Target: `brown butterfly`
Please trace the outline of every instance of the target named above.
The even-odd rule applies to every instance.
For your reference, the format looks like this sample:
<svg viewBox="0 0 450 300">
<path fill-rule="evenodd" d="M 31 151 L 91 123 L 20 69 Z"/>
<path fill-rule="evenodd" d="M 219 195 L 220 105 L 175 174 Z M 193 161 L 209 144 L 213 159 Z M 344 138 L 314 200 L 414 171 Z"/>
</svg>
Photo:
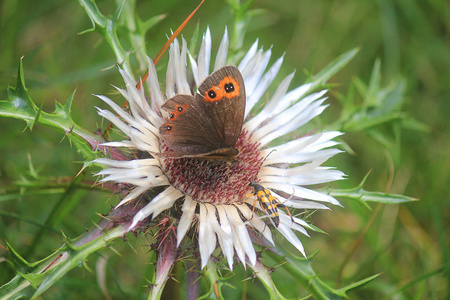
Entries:
<svg viewBox="0 0 450 300">
<path fill-rule="evenodd" d="M 208 159 L 233 159 L 239 152 L 235 147 L 241 133 L 244 119 L 245 105 L 246 100 L 244 82 L 241 74 L 235 66 L 225 66 L 209 75 L 198 88 L 199 93 L 193 95 L 183 95 L 179 94 L 169 99 L 162 105 L 162 109 L 170 113 L 165 123 L 160 128 L 160 133 L 165 143 L 170 150 L 161 154 L 164 156 L 177 158 L 182 157 L 190 157 Z"/>
</svg>

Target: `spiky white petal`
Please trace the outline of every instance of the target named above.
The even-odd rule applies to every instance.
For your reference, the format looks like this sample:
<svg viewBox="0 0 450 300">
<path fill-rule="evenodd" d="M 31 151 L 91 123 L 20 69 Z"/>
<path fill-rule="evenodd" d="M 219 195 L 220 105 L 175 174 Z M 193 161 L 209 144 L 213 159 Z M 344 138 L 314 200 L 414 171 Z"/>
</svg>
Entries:
<svg viewBox="0 0 450 300">
<path fill-rule="evenodd" d="M 191 225 L 194 215 L 197 204 L 197 202 L 193 200 L 191 196 L 186 196 L 183 204 L 182 211 L 183 213 L 180 219 L 179 224 L 177 230 L 177 247 L 180 244 Z"/>
<path fill-rule="evenodd" d="M 198 72 L 197 79 L 200 83 L 210 74 L 209 65 L 210 67 L 211 47 L 211 33 L 209 27 L 208 27 L 205 34 L 204 33 L 202 42 L 198 56 Z"/>
<path fill-rule="evenodd" d="M 258 49 L 258 38 L 252 45 L 243 58 L 239 64 L 238 67 L 239 70 L 244 70 L 249 62 L 255 55 Z"/>
<path fill-rule="evenodd" d="M 157 107 L 161 107 L 164 104 L 165 100 L 160 88 L 158 79 L 155 66 L 152 60 L 148 57 L 147 56 L 148 70 L 148 78 L 147 82 L 151 93 L 151 98 L 153 103 L 155 103 Z M 153 112 L 156 110 L 152 109 L 150 110 Z"/>
<path fill-rule="evenodd" d="M 304 248 L 302 244 L 291 228 L 290 226 L 285 225 L 285 222 L 280 223 L 277 229 L 294 247 L 296 247 L 306 258 L 306 255 L 304 251 Z"/>
<path fill-rule="evenodd" d="M 225 206 L 217 206 L 217 211 L 219 215 L 219 218 L 222 230 L 231 238 L 222 239 L 220 243 L 221 245 L 222 250 L 227 259 L 228 264 L 231 270 L 233 268 L 234 246 L 234 244 L 232 238 L 232 231 L 230 223 L 229 223 Z"/>
<path fill-rule="evenodd" d="M 228 47 L 229 43 L 228 36 L 227 28 L 225 28 L 225 32 L 221 42 L 219 48 L 216 58 L 214 67 L 214 71 L 226 65 L 227 55 L 228 51 Z"/>
<path fill-rule="evenodd" d="M 153 200 L 142 209 L 134 216 L 133 221 L 130 227 L 130 229 L 134 228 L 137 224 L 139 222 L 143 220 L 152 214 L 152 219 L 156 217 L 159 213 L 166 209 L 171 207 L 176 200 L 183 196 L 181 192 L 171 186 L 170 185 L 167 189 L 162 192 L 152 199 Z"/>
<path fill-rule="evenodd" d="M 259 82 L 257 86 L 247 98 L 246 107 L 246 115 L 252 110 L 255 105 L 261 98 L 275 78 L 278 73 L 284 59 L 284 56 L 280 57 L 262 77 Z"/>
<path fill-rule="evenodd" d="M 244 79 L 247 97 L 251 97 L 255 89 L 258 85 L 260 81 L 269 62 L 271 55 L 271 49 L 264 51 L 261 48 L 252 59 L 246 64 L 244 68 L 240 70 Z M 247 108 L 245 115 L 247 116 L 249 112 L 251 107 Z"/>
<path fill-rule="evenodd" d="M 200 207 L 200 211 L 199 220 L 200 224 L 199 229 L 199 242 L 200 246 L 201 266 L 202 268 L 206 265 L 212 253 L 215 249 L 216 245 L 216 235 L 214 234 L 213 227 L 212 223 L 216 222 L 217 220 L 215 216 L 215 212 L 213 208 L 212 208 L 207 204 L 201 204 Z"/>
<path fill-rule="evenodd" d="M 235 240 L 238 239 L 241 245 L 251 264 L 254 265 L 256 262 L 256 254 L 248 232 L 246 228 L 245 224 L 240 217 L 236 209 L 229 209 L 228 212 L 229 220 L 235 230 L 233 236 Z M 249 207 L 242 205 L 238 208 L 241 212 Z"/>
</svg>

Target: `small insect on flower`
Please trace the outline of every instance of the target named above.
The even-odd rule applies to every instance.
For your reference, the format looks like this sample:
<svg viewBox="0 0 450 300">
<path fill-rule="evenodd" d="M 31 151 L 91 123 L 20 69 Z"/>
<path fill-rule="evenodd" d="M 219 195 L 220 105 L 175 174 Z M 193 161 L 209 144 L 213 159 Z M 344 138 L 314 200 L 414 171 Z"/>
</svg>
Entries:
<svg viewBox="0 0 450 300">
<path fill-rule="evenodd" d="M 278 211 L 278 207 L 282 208 L 283 207 L 285 208 L 294 223 L 292 216 L 286 206 L 279 202 L 279 200 L 271 194 L 270 190 L 266 189 L 255 181 L 250 181 L 249 186 L 254 189 L 254 193 L 246 195 L 249 197 L 254 196 L 258 197 L 256 198 L 253 204 L 252 215 L 254 212 L 255 206 L 258 200 L 264 213 L 271 217 L 271 219 L 277 228 L 279 226 L 280 220 Z"/>
<path fill-rule="evenodd" d="M 253 188 L 253 193 L 246 195 L 248 197 L 257 196 L 253 204 L 252 215 L 254 214 L 255 207 L 258 200 L 263 211 L 266 215 L 270 216 L 272 220 L 276 227 L 279 227 L 280 219 L 277 207 L 282 207 L 286 208 L 287 212 L 291 218 L 292 222 L 294 222 L 293 218 L 286 206 L 281 203 L 277 198 L 273 196 L 269 189 L 265 188 L 256 181 L 250 181 L 249 186 Z M 270 154 L 276 150 L 272 150 L 263 160 L 259 168 L 260 170 L 262 165 Z"/>
</svg>

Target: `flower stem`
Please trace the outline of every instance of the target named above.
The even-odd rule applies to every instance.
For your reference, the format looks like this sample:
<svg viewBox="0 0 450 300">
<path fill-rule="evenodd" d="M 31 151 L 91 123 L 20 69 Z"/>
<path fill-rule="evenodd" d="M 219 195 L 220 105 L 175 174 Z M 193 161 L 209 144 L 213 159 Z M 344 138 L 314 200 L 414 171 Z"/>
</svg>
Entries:
<svg viewBox="0 0 450 300">
<path fill-rule="evenodd" d="M 85 261 L 89 255 L 99 250 L 108 246 L 111 241 L 126 234 L 130 225 L 131 219 L 129 221 L 127 216 L 130 212 L 128 207 L 124 206 L 111 212 L 108 216 L 103 218 L 97 225 L 81 236 L 73 241 L 66 238 L 64 245 L 59 249 L 49 256 L 41 261 L 34 263 L 28 263 L 8 244 L 11 261 L 15 263 L 16 267 L 21 270 L 20 275 L 15 277 L 8 283 L 0 287 L 0 299 L 18 298 L 22 295 L 32 295 L 33 300 L 41 295 L 61 278 L 70 270 L 82 264 L 87 268 Z M 134 207 L 131 209 L 140 209 Z"/>
<path fill-rule="evenodd" d="M 270 270 L 258 260 L 257 260 L 255 265 L 253 266 L 249 264 L 247 265 L 253 270 L 255 274 L 260 280 L 263 284 L 270 295 L 270 299 L 285 299 L 278 290 L 273 282 L 270 274 Z"/>
<path fill-rule="evenodd" d="M 163 239 L 158 250 L 158 258 L 156 263 L 155 274 L 155 282 L 151 292 L 148 299 L 154 300 L 161 299 L 162 293 L 167 281 L 170 277 L 169 275 L 171 271 L 178 256 L 178 251 L 176 243 L 176 236 L 173 235 L 173 233 L 169 233 L 169 235 Z"/>
<path fill-rule="evenodd" d="M 200 275 L 200 265 L 199 261 L 188 261 L 187 264 L 187 270 L 186 291 L 186 299 L 189 300 L 194 300 L 198 298 L 199 291 L 200 285 L 200 279 L 199 281 Z"/>
</svg>

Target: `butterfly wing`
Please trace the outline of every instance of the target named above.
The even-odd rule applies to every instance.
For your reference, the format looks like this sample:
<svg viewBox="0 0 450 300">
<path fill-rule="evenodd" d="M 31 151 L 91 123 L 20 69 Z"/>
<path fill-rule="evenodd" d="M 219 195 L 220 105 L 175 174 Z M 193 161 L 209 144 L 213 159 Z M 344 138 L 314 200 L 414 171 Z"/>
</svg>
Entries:
<svg viewBox="0 0 450 300">
<path fill-rule="evenodd" d="M 217 144 L 215 134 L 211 120 L 204 111 L 202 105 L 197 103 L 196 97 L 189 95 L 176 95 L 169 99 L 163 104 L 162 109 L 169 112 L 169 117 L 166 121 L 160 128 L 160 134 L 167 145 L 175 154 L 172 153 L 171 156 L 178 156 L 193 155 L 210 152 L 217 149 Z"/>
<path fill-rule="evenodd" d="M 167 100 L 161 108 L 169 113 L 169 117 L 160 128 L 160 133 L 163 139 L 172 152 L 167 152 L 163 155 L 177 157 L 232 158 L 239 152 L 234 147 L 241 133 L 245 109 L 245 90 L 242 76 L 237 68 L 232 66 L 226 66 L 209 75 L 199 87 L 199 93 L 194 96 L 186 95 L 177 95 Z"/>
<path fill-rule="evenodd" d="M 244 81 L 241 74 L 237 68 L 233 66 L 225 66 L 208 76 L 198 88 L 199 92 L 198 97 L 200 98 L 198 102 L 204 106 L 204 109 L 212 120 L 218 141 L 222 148 L 234 147 L 240 135 L 243 125 L 245 109 L 245 99 L 246 101 Z"/>
</svg>

